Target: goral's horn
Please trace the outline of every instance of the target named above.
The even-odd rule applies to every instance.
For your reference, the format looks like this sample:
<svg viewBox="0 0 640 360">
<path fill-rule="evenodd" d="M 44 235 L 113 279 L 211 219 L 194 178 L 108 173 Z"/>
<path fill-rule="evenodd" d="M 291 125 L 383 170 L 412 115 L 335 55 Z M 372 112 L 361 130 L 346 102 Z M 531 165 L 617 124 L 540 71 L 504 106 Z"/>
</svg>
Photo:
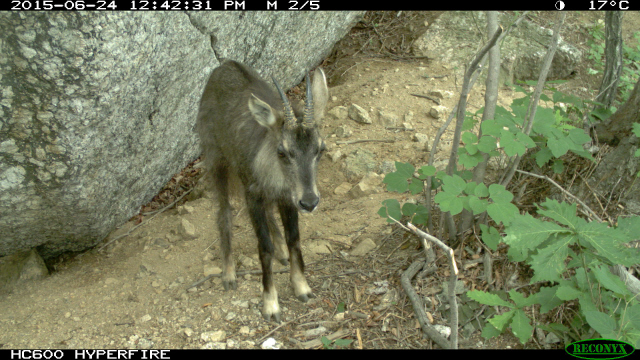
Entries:
<svg viewBox="0 0 640 360">
<path fill-rule="evenodd" d="M 306 78 L 306 88 L 307 86 L 304 114 L 302 125 L 306 127 L 313 127 L 315 123 L 314 117 L 313 100 L 312 92 L 311 87 L 311 83 L 309 73 L 307 73 Z"/>
<path fill-rule="evenodd" d="M 279 85 L 279 84 L 272 75 L 272 80 L 283 102 L 284 106 L 285 122 L 285 126 L 289 127 L 293 127 L 295 125 L 296 121 L 293 111 L 289 102 L 286 96 Z"/>
</svg>

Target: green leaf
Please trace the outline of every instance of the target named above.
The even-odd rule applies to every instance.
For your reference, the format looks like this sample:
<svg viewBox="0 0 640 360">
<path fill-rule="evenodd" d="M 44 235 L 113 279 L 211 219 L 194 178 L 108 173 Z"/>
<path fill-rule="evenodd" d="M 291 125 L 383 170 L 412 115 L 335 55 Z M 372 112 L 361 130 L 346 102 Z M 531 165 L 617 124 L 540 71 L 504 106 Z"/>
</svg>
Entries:
<svg viewBox="0 0 640 360">
<path fill-rule="evenodd" d="M 408 188 L 407 177 L 398 172 L 392 172 L 387 174 L 382 182 L 387 184 L 387 191 L 394 191 L 400 193 L 404 193 Z"/>
<path fill-rule="evenodd" d="M 514 306 L 511 303 L 500 298 L 498 295 L 482 291 L 477 290 L 473 290 L 466 293 L 469 298 L 478 302 L 485 305 L 494 306 L 503 306 L 511 308 Z"/>
<path fill-rule="evenodd" d="M 628 238 L 624 232 L 608 227 L 605 223 L 591 222 L 580 226 L 578 234 L 579 239 L 586 242 L 596 249 L 598 255 L 604 257 L 613 264 L 620 264 L 626 266 L 634 265 L 638 260 L 631 256 L 632 252 L 625 248 L 622 244 L 627 242 Z"/>
<path fill-rule="evenodd" d="M 552 153 L 549 149 L 548 147 L 544 147 L 533 156 L 536 160 L 536 164 L 540 167 L 542 167 L 547 164 L 549 160 L 553 158 L 553 154 Z"/>
<path fill-rule="evenodd" d="M 640 239 L 640 216 L 636 216 L 632 217 L 618 217 L 617 221 L 617 225 L 616 229 L 627 235 L 628 241 L 636 240 Z"/>
<path fill-rule="evenodd" d="M 498 223 L 502 222 L 503 224 L 508 225 L 517 214 L 518 216 L 518 208 L 514 205 L 510 203 L 494 203 L 488 205 L 486 210 L 488 214 L 492 219 Z"/>
<path fill-rule="evenodd" d="M 464 146 L 464 148 L 470 156 L 472 156 L 478 154 L 478 145 L 476 144 L 468 144 Z"/>
<path fill-rule="evenodd" d="M 627 309 L 626 316 L 627 318 L 630 322 L 636 329 L 640 329 L 640 304 L 634 304 Z"/>
<path fill-rule="evenodd" d="M 531 321 L 522 310 L 517 310 L 512 318 L 510 327 L 514 335 L 519 339 L 522 344 L 524 344 L 528 341 L 531 336 L 533 331 L 533 327 L 531 325 Z"/>
<path fill-rule="evenodd" d="M 590 267 L 599 283 L 607 289 L 613 292 L 619 296 L 630 296 L 631 292 L 627 288 L 620 278 L 609 271 L 609 269 L 602 266 L 597 266 L 595 267 Z"/>
<path fill-rule="evenodd" d="M 402 214 L 405 216 L 412 216 L 415 212 L 415 211 L 417 208 L 419 206 L 413 203 L 408 202 L 402 205 Z"/>
<path fill-rule="evenodd" d="M 552 287 L 541 287 L 539 291 L 536 295 L 538 302 L 541 306 L 540 307 L 540 313 L 544 314 L 560 305 L 565 302 L 555 295 L 558 288 L 558 286 Z"/>
<path fill-rule="evenodd" d="M 529 252 L 536 248 L 542 243 L 548 239 L 551 235 L 559 233 L 568 233 L 566 229 L 554 223 L 541 221 L 532 217 L 531 215 L 527 215 L 516 216 L 505 229 L 506 235 L 502 240 L 510 246 L 508 254 L 512 261 L 523 261 L 529 256 Z"/>
<path fill-rule="evenodd" d="M 440 206 L 441 211 L 449 212 L 453 215 L 459 214 L 463 208 L 463 204 L 462 199 L 458 198 L 457 195 L 452 194 L 448 192 L 444 192 L 437 193 L 433 200 Z"/>
<path fill-rule="evenodd" d="M 501 331 L 494 326 L 487 322 L 483 328 L 482 332 L 481 334 L 483 338 L 488 339 L 496 337 L 500 335 Z"/>
<path fill-rule="evenodd" d="M 527 148 L 532 148 L 536 146 L 535 142 L 529 136 L 522 132 L 518 132 L 516 135 L 516 139 Z"/>
<path fill-rule="evenodd" d="M 575 128 L 577 129 L 570 130 L 567 135 L 567 137 L 577 145 L 578 149 L 582 150 L 581 145 L 582 145 L 590 141 L 591 141 L 591 137 L 587 134 L 585 133 L 583 129 L 579 129 Z"/>
<path fill-rule="evenodd" d="M 499 315 L 497 315 L 487 321 L 490 323 L 495 327 L 501 331 L 505 331 L 504 330 L 510 322 L 513 317 L 516 313 L 516 310 L 511 310 Z"/>
<path fill-rule="evenodd" d="M 489 204 L 487 200 L 480 199 L 474 195 L 470 195 L 472 196 L 469 196 L 469 205 L 474 215 L 482 214 L 485 210 L 486 211 L 487 207 Z"/>
<path fill-rule="evenodd" d="M 586 224 L 586 221 L 576 216 L 577 210 L 577 205 L 573 204 L 561 203 L 556 200 L 548 199 L 540 205 L 538 213 L 548 217 L 556 221 L 573 229 L 575 229 L 581 225 Z"/>
<path fill-rule="evenodd" d="M 552 170 L 553 168 L 554 173 L 559 174 L 563 172 L 564 170 L 564 165 L 562 160 L 555 160 L 552 165 Z"/>
<path fill-rule="evenodd" d="M 424 184 L 421 180 L 414 178 L 412 178 L 410 183 L 408 186 L 408 188 L 411 193 L 411 194 L 415 195 L 422 192 L 424 188 Z"/>
<path fill-rule="evenodd" d="M 506 130 L 502 130 L 500 138 L 500 144 L 503 148 L 505 153 L 509 156 L 519 155 L 522 156 L 526 151 L 526 147 L 521 143 L 516 141 L 512 133 Z"/>
<path fill-rule="evenodd" d="M 471 132 L 463 132 L 461 136 L 461 140 L 462 140 L 464 144 L 475 144 L 478 142 L 478 138 L 477 135 Z"/>
<path fill-rule="evenodd" d="M 436 169 L 434 166 L 430 166 L 424 165 L 426 166 L 422 166 L 418 171 L 419 175 L 419 178 L 423 180 L 430 176 L 431 176 L 435 175 L 436 171 Z"/>
<path fill-rule="evenodd" d="M 415 213 L 412 218 L 412 223 L 419 225 L 425 225 L 427 224 L 428 216 L 428 210 L 425 206 L 419 205 L 415 211 Z"/>
<path fill-rule="evenodd" d="M 500 234 L 496 228 L 492 227 L 483 224 L 479 224 L 482 232 L 482 240 L 491 250 L 496 251 L 498 245 L 502 240 Z"/>
<path fill-rule="evenodd" d="M 452 195 L 458 195 L 462 193 L 465 189 L 467 185 L 466 181 L 457 175 L 450 176 L 446 175 L 443 179 L 443 186 L 442 184 L 443 191 L 450 193 Z"/>
<path fill-rule="evenodd" d="M 481 127 L 483 136 L 488 135 L 495 137 L 500 137 L 501 132 L 503 127 L 499 125 L 495 120 L 491 119 L 487 119 L 481 123 Z M 495 145 L 495 138 L 493 141 Z"/>
<path fill-rule="evenodd" d="M 530 306 L 534 304 L 537 304 L 537 298 L 534 296 L 525 297 L 522 293 L 520 293 L 514 289 L 513 289 L 509 291 L 509 293 L 510 299 L 515 303 L 516 307 L 521 308 L 526 306 Z"/>
<path fill-rule="evenodd" d="M 399 221 L 402 216 L 399 202 L 395 199 L 387 199 L 382 202 L 383 206 L 379 209 L 378 213 L 381 217 L 386 218 L 390 217 Z M 386 222 L 393 223 L 394 221 L 388 218 Z"/>
<path fill-rule="evenodd" d="M 351 344 L 354 341 L 351 339 L 336 339 L 334 342 L 334 344 L 336 348 L 345 347 Z"/>
<path fill-rule="evenodd" d="M 473 194 L 477 196 L 478 197 L 488 197 L 489 195 L 489 191 L 485 184 L 483 183 L 479 183 L 474 189 L 474 190 Z"/>
<path fill-rule="evenodd" d="M 478 150 L 479 150 L 485 153 L 489 153 L 497 148 L 497 143 L 496 138 L 495 138 L 491 136 L 483 135 L 480 139 L 477 146 L 478 146 Z"/>
<path fill-rule="evenodd" d="M 533 277 L 531 280 L 532 283 L 539 281 L 556 281 L 560 280 L 562 274 L 566 269 L 564 262 L 566 260 L 568 252 L 568 244 L 575 242 L 577 238 L 573 235 L 568 235 L 566 236 L 557 236 L 555 241 L 550 244 L 546 247 L 538 250 L 537 254 L 532 255 L 531 265 L 535 272 Z"/>
<path fill-rule="evenodd" d="M 459 154 L 459 161 L 460 165 L 461 165 L 468 169 L 471 169 L 477 166 L 478 164 L 482 159 L 482 158 L 481 154 L 476 151 L 475 155 L 473 155 L 473 156 L 466 152 L 460 151 Z M 461 149 L 459 150 L 463 150 L 465 149 Z"/>
<path fill-rule="evenodd" d="M 583 312 L 588 323 L 594 330 L 598 331 L 603 338 L 616 338 L 615 334 L 617 333 L 616 321 L 606 314 L 599 311 L 585 311 Z"/>
<path fill-rule="evenodd" d="M 489 186 L 490 198 L 496 203 L 510 203 L 513 198 L 513 194 L 506 190 L 506 188 L 502 185 L 497 184 L 493 184 Z"/>
<path fill-rule="evenodd" d="M 395 165 L 398 173 L 408 179 L 412 177 L 415 170 L 415 169 L 411 164 L 407 163 L 397 162 L 396 160 Z"/>
<path fill-rule="evenodd" d="M 554 157 L 558 158 L 566 154 L 571 147 L 572 143 L 567 140 L 567 138 L 562 135 L 558 137 L 549 137 L 548 142 L 547 140 L 547 145 L 551 151 Z"/>
<path fill-rule="evenodd" d="M 556 295 L 560 300 L 567 301 L 573 300 L 579 298 L 583 293 L 583 292 L 570 285 L 560 285 L 557 290 Z"/>
</svg>

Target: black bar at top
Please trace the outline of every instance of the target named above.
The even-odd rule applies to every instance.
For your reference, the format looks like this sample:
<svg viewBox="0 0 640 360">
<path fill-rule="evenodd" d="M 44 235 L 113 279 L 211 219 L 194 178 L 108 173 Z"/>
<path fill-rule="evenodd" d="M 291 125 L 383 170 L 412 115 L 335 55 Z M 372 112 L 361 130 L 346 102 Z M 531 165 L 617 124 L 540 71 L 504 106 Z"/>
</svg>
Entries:
<svg viewBox="0 0 640 360">
<path fill-rule="evenodd" d="M 57 11 L 115 11 L 122 10 L 145 11 L 307 11 L 385 10 L 390 11 L 453 11 L 463 10 L 480 11 L 494 10 L 501 11 L 522 11 L 526 10 L 549 11 L 566 11 L 639 10 L 638 4 L 632 0 L 609 1 L 601 0 L 571 0 L 513 1 L 509 2 L 441 0 L 434 1 L 416 0 L 390 0 L 366 1 L 332 0 L 9 0 L 0 2 L 0 10 Z"/>
</svg>

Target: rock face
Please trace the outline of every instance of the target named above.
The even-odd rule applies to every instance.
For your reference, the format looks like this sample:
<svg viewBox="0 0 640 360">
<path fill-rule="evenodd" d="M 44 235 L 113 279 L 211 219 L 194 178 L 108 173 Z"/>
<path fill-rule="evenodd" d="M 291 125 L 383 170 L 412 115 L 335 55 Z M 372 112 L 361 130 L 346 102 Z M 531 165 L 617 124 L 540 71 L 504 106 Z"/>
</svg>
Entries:
<svg viewBox="0 0 640 360">
<path fill-rule="evenodd" d="M 485 12 L 461 12 L 444 12 L 420 38 L 414 43 L 413 48 L 416 55 L 430 56 L 444 62 L 450 62 L 452 66 L 464 65 L 452 60 L 456 58 L 462 58 L 471 59 L 475 54 L 478 43 L 485 43 L 484 39 L 479 39 L 475 24 L 482 24 L 482 31 L 485 31 L 486 17 Z M 516 80 L 537 80 L 542 61 L 552 36 L 552 29 L 540 27 L 530 22 L 525 19 L 505 40 L 501 48 L 501 64 L 500 83 L 512 83 Z M 582 59 L 582 54 L 580 50 L 560 38 L 559 44 L 553 60 L 549 75 L 547 80 L 563 79 L 570 76 Z M 503 26 L 507 26 L 515 19 L 505 14 L 500 14 L 498 20 Z M 460 52 L 464 52 L 466 56 L 460 56 Z"/>
<path fill-rule="evenodd" d="M 322 59 L 358 19 L 361 13 L 321 13 L 249 12 L 244 14 L 216 12 L 177 13 L 159 12 L 138 13 L 134 12 L 1 12 L 0 18 L 0 256 L 37 246 L 45 259 L 65 251 L 78 251 L 94 245 L 137 212 L 140 206 L 150 200 L 172 176 L 199 155 L 198 139 L 193 129 L 202 90 L 210 73 L 222 58 L 231 58 L 251 65 L 264 75 L 272 74 L 286 87 L 290 87 Z"/>
</svg>

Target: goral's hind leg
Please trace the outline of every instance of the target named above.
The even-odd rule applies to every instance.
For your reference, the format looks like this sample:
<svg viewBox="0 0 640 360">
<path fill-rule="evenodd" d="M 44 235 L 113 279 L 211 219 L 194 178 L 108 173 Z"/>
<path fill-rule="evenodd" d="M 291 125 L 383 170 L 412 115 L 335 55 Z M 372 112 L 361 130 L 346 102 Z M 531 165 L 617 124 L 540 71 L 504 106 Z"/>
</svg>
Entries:
<svg viewBox="0 0 640 360">
<path fill-rule="evenodd" d="M 235 290 L 237 286 L 235 270 L 235 263 L 233 259 L 231 248 L 232 232 L 232 209 L 229 200 L 229 180 L 228 167 L 219 163 L 215 168 L 215 173 L 213 173 L 213 179 L 216 189 L 219 205 L 218 220 L 218 226 L 220 235 L 223 264 L 222 283 L 225 290 Z"/>
</svg>

